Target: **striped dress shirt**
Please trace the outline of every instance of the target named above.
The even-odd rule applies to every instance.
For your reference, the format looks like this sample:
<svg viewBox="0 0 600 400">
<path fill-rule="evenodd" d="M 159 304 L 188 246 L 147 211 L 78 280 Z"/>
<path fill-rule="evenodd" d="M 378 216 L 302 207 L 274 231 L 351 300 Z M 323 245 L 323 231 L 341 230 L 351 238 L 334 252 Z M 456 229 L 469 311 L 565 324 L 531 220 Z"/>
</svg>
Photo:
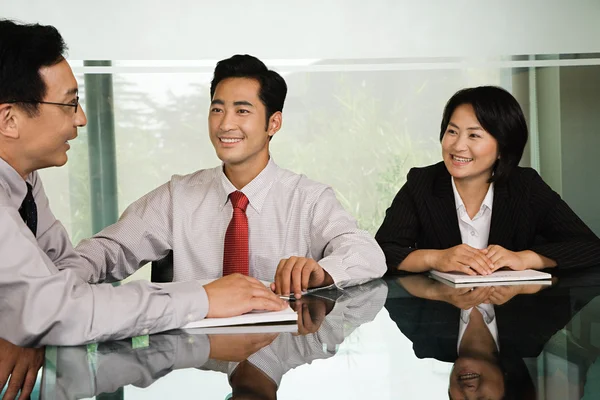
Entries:
<svg viewBox="0 0 600 400">
<path fill-rule="evenodd" d="M 78 273 L 85 270 L 84 261 L 74 250 L 64 227 L 53 215 L 39 175 L 35 172 L 28 175 L 26 181 L 6 162 L 0 158 L 0 260 L 0 337 L 19 345 L 36 346 L 49 344 L 60 345 L 75 345 L 95 341 L 104 341 L 163 331 L 181 327 L 190 321 L 204 318 L 208 310 L 208 299 L 202 286 L 196 282 L 183 282 L 160 285 L 142 281 L 118 287 L 110 285 L 89 285 Z M 33 196 L 37 206 L 37 238 L 23 221 L 18 210 L 27 192 L 26 182 L 31 184 Z"/>
<path fill-rule="evenodd" d="M 212 169 L 201 170 L 186 176 L 173 176 L 169 182 L 157 188 L 129 206 L 116 224 L 108 227 L 90 239 L 82 241 L 76 249 L 86 261 L 84 274 L 90 282 L 113 281 L 124 279 L 146 263 L 165 257 L 169 251 L 173 251 L 173 281 L 180 281 L 217 278 L 222 276 L 224 236 L 232 215 L 232 206 L 227 196 L 236 190 L 220 166 Z M 338 202 L 331 188 L 279 167 L 271 159 L 261 173 L 241 190 L 250 201 L 246 211 L 249 229 L 249 275 L 265 281 L 273 281 L 276 269 L 281 259 L 297 256 L 315 259 L 340 287 L 357 284 L 382 276 L 386 269 L 383 252 L 368 233 L 357 228 L 356 221 Z"/>
</svg>

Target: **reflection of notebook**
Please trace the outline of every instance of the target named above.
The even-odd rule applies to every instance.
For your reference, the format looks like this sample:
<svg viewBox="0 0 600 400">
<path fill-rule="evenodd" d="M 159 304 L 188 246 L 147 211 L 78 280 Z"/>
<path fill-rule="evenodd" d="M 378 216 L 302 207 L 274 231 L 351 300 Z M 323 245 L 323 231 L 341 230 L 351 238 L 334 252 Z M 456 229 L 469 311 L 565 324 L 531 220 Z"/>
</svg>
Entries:
<svg viewBox="0 0 600 400">
<path fill-rule="evenodd" d="M 520 271 L 506 270 L 499 270 L 489 275 L 469 275 L 458 272 L 447 273 L 433 270 L 429 272 L 433 276 L 441 278 L 457 284 L 468 283 L 496 282 L 500 286 L 499 282 L 524 281 L 528 281 L 547 280 L 551 279 L 551 275 L 547 273 L 534 270 L 524 270 Z"/>
</svg>

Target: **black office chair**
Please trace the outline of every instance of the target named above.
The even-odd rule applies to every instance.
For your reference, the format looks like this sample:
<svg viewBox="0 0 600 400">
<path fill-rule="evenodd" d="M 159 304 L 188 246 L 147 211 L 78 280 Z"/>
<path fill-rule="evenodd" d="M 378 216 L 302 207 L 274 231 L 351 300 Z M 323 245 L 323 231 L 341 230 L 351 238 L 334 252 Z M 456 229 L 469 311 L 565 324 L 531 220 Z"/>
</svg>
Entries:
<svg viewBox="0 0 600 400">
<path fill-rule="evenodd" d="M 158 283 L 173 282 L 173 254 L 172 249 L 163 259 L 155 261 L 151 263 L 151 281 Z"/>
</svg>

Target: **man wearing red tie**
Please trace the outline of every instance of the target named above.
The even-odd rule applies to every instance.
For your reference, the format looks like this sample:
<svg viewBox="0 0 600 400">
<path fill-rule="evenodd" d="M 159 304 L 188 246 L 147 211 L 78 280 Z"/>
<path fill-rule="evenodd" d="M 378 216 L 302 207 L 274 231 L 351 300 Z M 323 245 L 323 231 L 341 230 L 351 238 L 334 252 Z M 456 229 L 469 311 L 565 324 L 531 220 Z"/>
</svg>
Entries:
<svg viewBox="0 0 600 400">
<path fill-rule="evenodd" d="M 356 222 L 342 207 L 331 188 L 277 166 L 269 152 L 269 143 L 282 126 L 282 112 L 287 90 L 285 80 L 256 58 L 248 55 L 236 55 L 217 64 L 211 84 L 211 102 L 208 120 L 210 138 L 222 165 L 183 176 L 174 175 L 170 181 L 149 193 L 128 207 L 119 221 L 90 239 L 81 242 L 76 250 L 88 261 L 85 278 L 90 282 L 123 279 L 146 262 L 160 259 L 173 251 L 173 281 L 180 281 L 214 278 L 237 273 L 272 282 L 272 290 L 281 295 L 295 294 L 298 298 L 307 289 L 335 284 L 341 287 L 357 284 L 383 275 L 386 267 L 382 252 L 369 234 L 357 228 Z"/>
<path fill-rule="evenodd" d="M 79 103 L 77 80 L 64 57 L 66 46 L 60 33 L 52 26 L 26 25 L 0 19 L 0 261 L 0 394 L 10 374 L 10 382 L 4 398 L 13 398 L 22 387 L 21 397 L 28 397 L 43 356 L 43 351 L 16 348 L 13 344 L 32 346 L 53 345 L 70 345 L 119 339 L 179 328 L 192 321 L 208 317 L 236 316 L 257 309 L 279 310 L 289 306 L 260 282 L 248 276 L 231 275 L 205 285 L 195 281 L 160 284 L 140 281 L 117 287 L 106 284 L 93 285 L 81 279 L 80 272 L 87 274 L 88 263 L 75 252 L 65 229 L 52 212 L 37 169 L 63 165 L 68 161 L 69 142 L 77 138 L 77 129 L 87 124 L 85 112 Z M 139 251 L 143 254 L 145 246 L 153 247 L 153 243 L 139 240 Z M 169 225 L 164 225 L 155 234 L 160 236 Z"/>
</svg>

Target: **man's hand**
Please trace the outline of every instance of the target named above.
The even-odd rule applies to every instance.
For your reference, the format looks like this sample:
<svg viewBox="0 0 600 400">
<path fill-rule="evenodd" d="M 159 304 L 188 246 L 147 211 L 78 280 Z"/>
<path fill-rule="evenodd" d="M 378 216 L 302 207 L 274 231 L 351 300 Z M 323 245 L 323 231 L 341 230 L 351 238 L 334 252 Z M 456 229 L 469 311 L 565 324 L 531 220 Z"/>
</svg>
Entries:
<svg viewBox="0 0 600 400">
<path fill-rule="evenodd" d="M 204 286 L 209 300 L 209 309 L 207 317 L 226 317 L 237 316 L 255 310 L 280 311 L 287 307 L 288 303 L 281 299 L 262 283 L 253 278 L 239 274 L 233 274 L 219 279 Z"/>
<path fill-rule="evenodd" d="M 247 359 L 248 357 L 264 347 L 268 346 L 278 335 L 277 333 L 266 334 L 244 334 L 222 335 L 208 335 L 210 343 L 210 358 L 223 361 L 234 362 L 240 362 Z"/>
<path fill-rule="evenodd" d="M 333 308 L 335 301 L 325 299 L 318 297 L 306 296 L 296 301 L 292 301 L 290 305 L 297 313 L 298 317 L 297 321 L 298 325 L 298 334 L 303 335 L 311 334 L 318 331 L 326 316 Z"/>
<path fill-rule="evenodd" d="M 279 263 L 275 275 L 275 282 L 271 285 L 271 289 L 279 295 L 286 296 L 293 292 L 297 300 L 301 297 L 301 293 L 309 288 L 327 286 L 334 283 L 332 277 L 313 259 L 301 257 L 291 257 L 287 259 L 282 259 Z"/>
<path fill-rule="evenodd" d="M 455 271 L 462 272 L 469 275 L 489 275 L 494 269 L 494 263 L 487 257 L 483 250 L 476 249 L 466 244 L 461 244 L 445 250 L 438 250 L 434 258 L 430 263 L 434 269 L 443 272 L 451 272 Z"/>
<path fill-rule="evenodd" d="M 19 399 L 28 399 L 36 383 L 37 374 L 43 363 L 44 359 L 44 348 L 24 348 L 16 346 L 0 338 L 0 391 L 1 393 L 10 377 L 7 390 L 2 400 L 11 400 L 15 399 L 20 389 L 21 392 Z"/>
</svg>

